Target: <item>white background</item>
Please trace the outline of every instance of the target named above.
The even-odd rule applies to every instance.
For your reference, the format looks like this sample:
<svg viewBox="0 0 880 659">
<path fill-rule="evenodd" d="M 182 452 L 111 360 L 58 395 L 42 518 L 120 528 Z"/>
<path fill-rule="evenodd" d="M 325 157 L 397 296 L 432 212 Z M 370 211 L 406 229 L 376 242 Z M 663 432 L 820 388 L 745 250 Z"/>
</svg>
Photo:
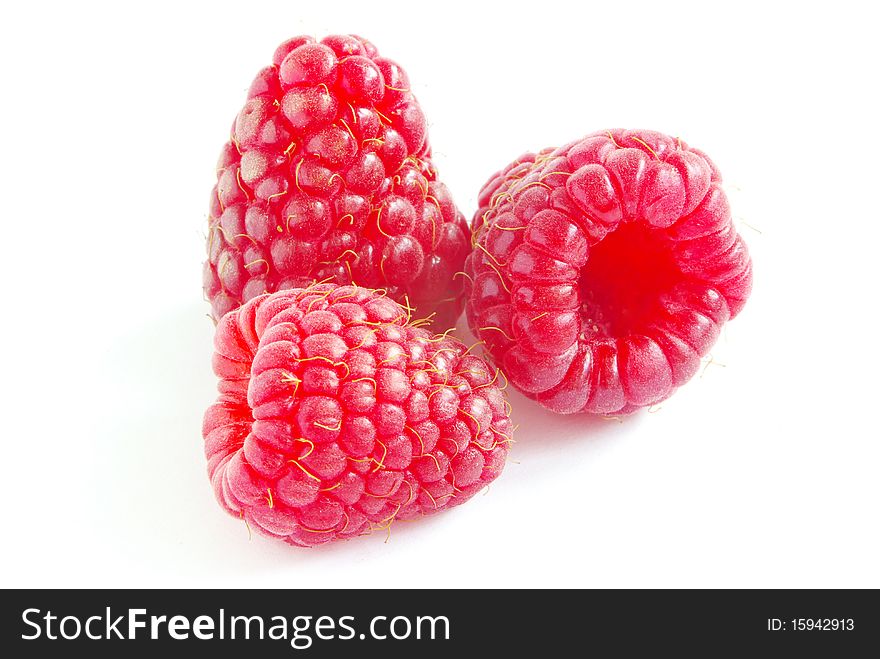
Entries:
<svg viewBox="0 0 880 659">
<path fill-rule="evenodd" d="M 0 282 L 2 286 L 2 535 L 0 565 L 1 586 L 277 586 L 880 587 L 877 307 L 878 221 L 877 34 L 861 3 L 663 3 L 286 2 L 147 3 L 141 6 L 28 2 L 6 6 L 2 28 Z M 516 394 L 512 400 L 519 430 L 505 474 L 486 493 L 453 512 L 366 538 L 304 551 L 254 536 L 216 506 L 206 477 L 200 432 L 201 413 L 215 395 L 210 361 L 212 328 L 200 290 L 208 200 L 217 155 L 253 76 L 287 36 L 349 32 L 362 34 L 406 68 L 427 115 L 440 174 L 468 217 L 483 179 L 520 153 L 615 126 L 652 128 L 679 136 L 712 155 L 725 177 L 737 220 L 755 259 L 755 291 L 741 316 L 728 326 L 704 372 L 657 410 L 618 422 L 551 415 Z"/>
</svg>

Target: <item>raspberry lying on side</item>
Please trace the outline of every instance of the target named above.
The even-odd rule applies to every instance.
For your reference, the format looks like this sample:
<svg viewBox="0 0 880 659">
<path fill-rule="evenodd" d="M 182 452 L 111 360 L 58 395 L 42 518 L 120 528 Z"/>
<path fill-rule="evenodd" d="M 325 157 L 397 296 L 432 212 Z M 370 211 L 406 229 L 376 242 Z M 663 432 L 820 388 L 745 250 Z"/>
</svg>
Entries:
<svg viewBox="0 0 880 659">
<path fill-rule="evenodd" d="M 692 377 L 715 341 L 724 322 L 740 313 L 752 286 L 752 264 L 745 244 L 734 228 L 719 171 L 705 154 L 674 138 L 652 131 L 612 130 L 593 134 L 560 148 L 524 155 L 497 174 L 483 187 L 473 225 L 473 250 L 466 260 L 468 322 L 516 388 L 559 413 L 625 414 L 665 399 Z"/>
<path fill-rule="evenodd" d="M 325 280 L 386 289 L 391 297 L 414 307 L 421 318 L 436 313 L 432 325 L 442 330 L 452 327 L 461 310 L 462 283 L 454 274 L 461 269 L 467 250 L 468 226 L 433 167 L 425 119 L 404 70 L 392 60 L 380 56 L 370 41 L 352 35 L 336 35 L 317 43 L 310 37 L 295 37 L 278 46 L 272 64 L 258 73 L 218 160 L 217 181 L 211 196 L 204 288 L 215 320 L 257 295 Z"/>
<path fill-rule="evenodd" d="M 497 477 L 505 464 L 511 430 L 507 402 L 497 383 L 498 373 L 456 340 L 411 324 L 408 310 L 381 293 L 354 286 L 317 285 L 259 296 L 224 316 L 217 327 L 213 365 L 219 381 L 219 398 L 205 413 L 203 430 L 209 475 L 218 501 L 226 510 L 260 532 L 298 546 L 310 546 L 388 528 L 392 522 L 437 512 L 463 503 Z"/>
</svg>

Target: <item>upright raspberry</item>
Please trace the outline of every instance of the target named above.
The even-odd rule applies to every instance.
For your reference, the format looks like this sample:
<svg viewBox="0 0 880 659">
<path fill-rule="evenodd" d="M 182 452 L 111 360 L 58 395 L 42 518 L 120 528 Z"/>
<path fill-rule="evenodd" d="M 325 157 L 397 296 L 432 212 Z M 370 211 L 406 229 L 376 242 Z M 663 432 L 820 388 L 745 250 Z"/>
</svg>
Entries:
<svg viewBox="0 0 880 659">
<path fill-rule="evenodd" d="M 473 226 L 473 251 L 467 258 L 469 324 L 514 386 L 549 409 L 563 413 L 624 414 L 661 401 L 691 378 L 718 336 L 721 325 L 741 310 L 752 285 L 752 264 L 745 244 L 734 228 L 718 170 L 706 155 L 671 137 L 650 131 L 611 130 L 594 134 L 560 148 L 523 156 L 495 175 L 482 189 Z"/>
<path fill-rule="evenodd" d="M 461 311 L 461 281 L 453 276 L 460 271 L 467 251 L 467 225 L 432 165 L 425 119 L 402 67 L 380 55 L 371 43 L 355 35 L 336 35 L 317 43 L 310 37 L 295 37 L 277 48 L 272 64 L 259 72 L 250 88 L 247 102 L 236 119 L 217 166 L 217 181 L 211 199 L 204 286 L 215 320 L 258 295 L 324 280 L 386 289 L 393 299 L 411 304 L 422 318 L 436 312 L 433 327 L 450 328 Z"/>
<path fill-rule="evenodd" d="M 226 510 L 260 532 L 298 546 L 311 546 L 388 527 L 393 523 L 461 505 L 499 475 L 507 455 L 511 429 L 506 399 L 497 385 L 497 372 L 455 339 L 433 334 L 409 322 L 409 311 L 383 294 L 358 287 L 316 284 L 304 289 L 293 289 L 260 296 L 224 316 L 216 329 L 214 369 L 220 379 L 218 400 L 205 413 L 203 432 L 209 474 L 217 499 Z"/>
</svg>

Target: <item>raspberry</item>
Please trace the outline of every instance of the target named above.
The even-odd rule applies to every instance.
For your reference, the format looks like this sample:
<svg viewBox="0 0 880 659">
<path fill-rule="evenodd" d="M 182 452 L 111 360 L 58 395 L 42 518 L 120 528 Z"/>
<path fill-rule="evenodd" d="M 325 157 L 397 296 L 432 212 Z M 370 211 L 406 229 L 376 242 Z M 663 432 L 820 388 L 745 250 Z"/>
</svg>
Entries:
<svg viewBox="0 0 880 659">
<path fill-rule="evenodd" d="M 210 478 L 220 506 L 261 532 L 299 546 L 310 546 L 387 527 L 394 521 L 429 514 L 461 504 L 497 477 L 506 460 L 511 429 L 507 401 L 497 383 L 498 374 L 455 339 L 431 333 L 409 321 L 409 311 L 383 294 L 360 287 L 316 284 L 304 289 L 293 289 L 258 296 L 224 316 L 217 328 L 213 363 L 220 395 L 204 416 L 203 434 Z"/>
<path fill-rule="evenodd" d="M 230 139 L 222 149 L 217 168 L 217 183 L 212 192 L 203 285 L 215 319 L 262 293 L 308 285 L 317 280 L 386 289 L 393 299 L 413 305 L 421 317 L 435 313 L 434 327 L 452 327 L 461 310 L 462 282 L 453 276 L 460 271 L 467 252 L 467 225 L 433 166 L 424 115 L 412 92 L 406 72 L 392 60 L 379 56 L 373 44 L 357 36 L 336 35 L 317 43 L 310 37 L 295 37 L 278 46 L 272 65 L 260 70 L 250 87 L 248 99 L 233 124 Z"/>
<path fill-rule="evenodd" d="M 473 251 L 466 260 L 468 322 L 516 388 L 548 408 L 561 413 L 625 414 L 665 399 L 692 377 L 715 340 L 723 323 L 739 313 L 752 287 L 752 267 L 746 246 L 734 228 L 718 170 L 706 155 L 676 139 L 651 131 L 616 130 L 596 133 L 562 147 L 522 156 L 496 175 L 483 187 L 473 225 Z"/>
</svg>

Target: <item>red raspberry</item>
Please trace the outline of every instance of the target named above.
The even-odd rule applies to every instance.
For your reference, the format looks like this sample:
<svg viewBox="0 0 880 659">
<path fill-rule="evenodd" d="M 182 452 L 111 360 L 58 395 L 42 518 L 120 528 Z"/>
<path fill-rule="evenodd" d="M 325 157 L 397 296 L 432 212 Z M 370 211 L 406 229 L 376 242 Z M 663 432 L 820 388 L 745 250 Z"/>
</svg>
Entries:
<svg viewBox="0 0 880 659">
<path fill-rule="evenodd" d="M 451 328 L 461 310 L 461 280 L 457 277 L 467 252 L 467 225 L 432 165 L 425 118 L 401 66 L 379 55 L 373 44 L 357 36 L 337 34 L 318 43 L 306 36 L 288 40 L 275 51 L 273 63 L 259 72 L 249 90 L 247 102 L 236 119 L 217 166 L 217 182 L 211 197 L 204 286 L 215 320 L 257 295 L 322 280 L 385 288 L 396 301 L 408 299 L 422 317 L 436 312 L 434 327 Z"/>
<path fill-rule="evenodd" d="M 718 170 L 707 156 L 677 140 L 656 132 L 615 130 L 594 134 L 560 148 L 523 156 L 492 177 L 481 192 L 471 240 L 475 248 L 466 261 L 469 324 L 516 387 L 548 408 L 561 413 L 623 414 L 661 401 L 691 378 L 717 337 L 722 324 L 741 310 L 752 285 L 752 267 L 746 246 L 734 228 Z"/>
<path fill-rule="evenodd" d="M 408 310 L 382 294 L 359 287 L 316 284 L 304 289 L 293 289 L 260 296 L 224 316 L 217 328 L 213 366 L 219 379 L 219 398 L 205 413 L 203 433 L 209 473 L 217 499 L 227 511 L 263 533 L 303 547 L 363 534 L 377 527 L 387 528 L 393 521 L 429 514 L 461 504 L 498 477 L 507 456 L 511 428 L 506 399 L 496 383 L 498 374 L 457 340 L 432 333 L 410 322 Z"/>
</svg>

